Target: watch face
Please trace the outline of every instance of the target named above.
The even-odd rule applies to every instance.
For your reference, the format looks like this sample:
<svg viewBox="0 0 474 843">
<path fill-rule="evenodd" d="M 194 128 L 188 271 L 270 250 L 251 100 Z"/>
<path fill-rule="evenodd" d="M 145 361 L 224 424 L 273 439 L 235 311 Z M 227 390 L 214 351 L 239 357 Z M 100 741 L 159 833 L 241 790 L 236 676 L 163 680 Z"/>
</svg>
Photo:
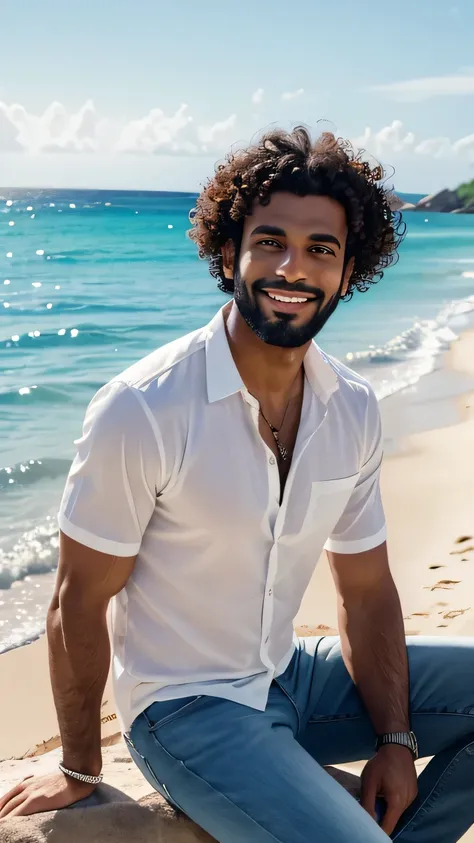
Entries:
<svg viewBox="0 0 474 843">
<path fill-rule="evenodd" d="M 416 754 L 418 753 L 418 746 L 417 739 L 415 734 L 412 730 L 409 734 L 410 741 L 411 743 L 411 747 Z"/>
</svg>

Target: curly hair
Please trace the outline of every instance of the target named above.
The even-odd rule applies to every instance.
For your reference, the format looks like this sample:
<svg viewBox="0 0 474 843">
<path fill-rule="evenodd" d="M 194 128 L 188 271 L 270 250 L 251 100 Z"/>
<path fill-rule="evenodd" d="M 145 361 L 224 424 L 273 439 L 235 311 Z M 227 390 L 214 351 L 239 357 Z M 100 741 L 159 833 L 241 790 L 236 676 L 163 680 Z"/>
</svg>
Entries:
<svg viewBox="0 0 474 843">
<path fill-rule="evenodd" d="M 265 134 L 258 143 L 228 155 L 224 163 L 217 166 L 214 176 L 208 180 L 197 201 L 197 207 L 189 214 L 192 227 L 188 236 L 197 244 L 200 257 L 208 260 L 211 275 L 219 280 L 218 286 L 223 292 L 234 293 L 233 280 L 224 278 L 222 248 L 229 240 L 240 246 L 244 217 L 251 214 L 255 200 L 268 205 L 272 192 L 287 191 L 299 196 L 314 195 L 328 196 L 339 202 L 345 209 L 348 228 L 345 261 L 354 258 L 354 268 L 345 299 L 350 299 L 355 289 L 362 293 L 383 276 L 383 271 L 397 259 L 397 250 L 405 234 L 405 227 L 400 213 L 392 210 L 393 194 L 381 183 L 385 175 L 381 165 L 372 167 L 362 159 L 362 152 L 356 152 L 350 143 L 325 132 L 314 143 L 305 127 L 296 127 L 290 132 L 275 130 Z"/>
</svg>

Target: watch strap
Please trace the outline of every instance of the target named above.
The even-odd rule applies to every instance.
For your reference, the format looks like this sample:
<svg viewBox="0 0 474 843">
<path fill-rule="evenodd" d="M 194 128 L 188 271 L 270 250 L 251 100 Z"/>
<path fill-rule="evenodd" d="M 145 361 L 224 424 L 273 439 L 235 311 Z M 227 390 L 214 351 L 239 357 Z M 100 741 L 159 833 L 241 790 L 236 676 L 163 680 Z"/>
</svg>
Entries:
<svg viewBox="0 0 474 843">
<path fill-rule="evenodd" d="M 411 732 L 396 732 L 386 733 L 380 736 L 378 736 L 376 744 L 376 750 L 379 750 L 383 745 L 395 744 L 407 747 L 411 752 L 415 761 L 418 757 L 418 744 L 414 732 L 410 731 Z"/>
</svg>

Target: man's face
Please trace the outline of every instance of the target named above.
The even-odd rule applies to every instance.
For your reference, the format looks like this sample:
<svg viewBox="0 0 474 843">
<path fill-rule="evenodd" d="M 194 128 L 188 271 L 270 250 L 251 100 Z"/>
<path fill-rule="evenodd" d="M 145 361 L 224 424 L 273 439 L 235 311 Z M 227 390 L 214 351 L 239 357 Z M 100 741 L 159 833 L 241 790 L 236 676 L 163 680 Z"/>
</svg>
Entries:
<svg viewBox="0 0 474 843">
<path fill-rule="evenodd" d="M 228 251 L 224 249 L 224 267 L 227 273 L 234 273 L 234 298 L 240 313 L 250 327 L 264 342 L 281 347 L 299 347 L 310 341 L 321 329 L 346 291 L 352 270 L 352 261 L 344 268 L 344 258 L 347 233 L 345 209 L 336 201 L 325 196 L 311 196 L 299 197 L 291 193 L 277 192 L 271 196 L 270 203 L 264 207 L 256 201 L 252 215 L 245 218 L 241 247 L 236 267 Z"/>
</svg>

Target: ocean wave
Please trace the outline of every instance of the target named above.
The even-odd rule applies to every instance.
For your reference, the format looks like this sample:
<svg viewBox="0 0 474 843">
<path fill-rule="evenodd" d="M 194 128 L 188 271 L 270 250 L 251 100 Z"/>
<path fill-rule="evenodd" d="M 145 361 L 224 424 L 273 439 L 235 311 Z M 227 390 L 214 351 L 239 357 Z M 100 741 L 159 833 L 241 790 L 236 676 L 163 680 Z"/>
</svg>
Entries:
<svg viewBox="0 0 474 843">
<path fill-rule="evenodd" d="M 24 532 L 9 551 L 5 551 L 0 548 L 0 589 L 9 589 L 15 581 L 22 580 L 28 576 L 48 573 L 55 569 L 57 564 L 59 540 L 57 523 L 55 518 L 48 516 L 44 522 Z"/>
<path fill-rule="evenodd" d="M 56 404 L 73 403 L 75 398 L 66 387 L 41 386 L 36 384 L 29 386 L 22 386 L 18 388 L 0 391 L 0 406 L 8 406 L 24 404 L 27 400 L 29 404 L 52 403 Z"/>
<path fill-rule="evenodd" d="M 96 325 L 79 324 L 74 328 L 61 329 L 61 333 L 57 331 L 53 332 L 44 331 L 38 332 L 31 331 L 20 335 L 14 334 L 9 337 L 0 341 L 0 350 L 5 349 L 13 350 L 18 349 L 37 350 L 58 347 L 63 348 L 68 347 L 106 345 L 120 342 L 126 329 L 117 328 L 116 330 L 98 329 Z"/>
<path fill-rule="evenodd" d="M 10 487 L 31 485 L 39 482 L 46 478 L 51 479 L 58 477 L 66 477 L 71 464 L 70 460 L 58 458 L 47 458 L 42 460 L 34 459 L 30 459 L 10 466 L 0 467 L 0 491 L 5 491 Z"/>
<path fill-rule="evenodd" d="M 466 327 L 470 316 L 474 311 L 474 295 L 463 299 L 452 301 L 444 307 L 434 320 L 417 320 L 411 327 L 390 340 L 383 346 L 371 346 L 366 350 L 346 353 L 345 361 L 348 365 L 364 374 L 372 383 L 379 400 L 417 382 L 423 376 L 433 371 L 439 355 L 448 350 L 451 344 L 458 336 L 460 331 Z"/>
<path fill-rule="evenodd" d="M 55 262 L 59 263 L 60 267 L 79 264 L 118 265 L 131 263 L 135 264 L 176 264 L 176 244 L 169 244 L 169 250 L 165 242 L 160 242 L 159 256 L 156 250 L 137 248 L 123 248 L 120 253 L 115 249 L 81 249 L 57 252 L 44 250 L 44 255 L 19 253 L 15 254 L 15 266 L 18 268 L 35 265 L 37 269 L 38 261 L 42 267 L 45 263 Z M 192 251 L 192 244 L 185 241 L 181 245 L 181 257 L 184 262 L 188 257 L 193 263 L 196 257 Z"/>
</svg>

